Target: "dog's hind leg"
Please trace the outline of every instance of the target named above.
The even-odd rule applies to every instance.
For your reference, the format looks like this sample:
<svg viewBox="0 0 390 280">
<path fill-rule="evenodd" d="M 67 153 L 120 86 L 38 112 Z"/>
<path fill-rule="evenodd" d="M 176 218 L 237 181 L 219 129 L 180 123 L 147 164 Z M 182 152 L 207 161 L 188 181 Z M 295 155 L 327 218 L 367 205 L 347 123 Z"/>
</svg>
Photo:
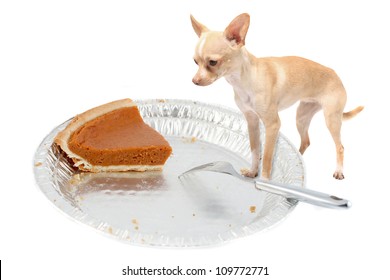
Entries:
<svg viewBox="0 0 390 280">
<path fill-rule="evenodd" d="M 309 126 L 314 115 L 321 109 L 321 105 L 319 103 L 315 102 L 309 102 L 301 101 L 297 109 L 296 118 L 296 125 L 301 138 L 300 153 L 303 154 L 310 144 L 310 141 L 308 132 Z"/>
<path fill-rule="evenodd" d="M 341 132 L 340 134 L 342 123 L 342 118 L 343 114 L 342 110 L 329 111 L 324 107 L 324 113 L 326 124 L 330 132 L 335 144 L 336 152 L 337 165 L 336 170 L 333 175 L 334 178 L 340 180 L 344 179 L 343 169 L 344 153 L 344 148 L 341 142 Z"/>
</svg>

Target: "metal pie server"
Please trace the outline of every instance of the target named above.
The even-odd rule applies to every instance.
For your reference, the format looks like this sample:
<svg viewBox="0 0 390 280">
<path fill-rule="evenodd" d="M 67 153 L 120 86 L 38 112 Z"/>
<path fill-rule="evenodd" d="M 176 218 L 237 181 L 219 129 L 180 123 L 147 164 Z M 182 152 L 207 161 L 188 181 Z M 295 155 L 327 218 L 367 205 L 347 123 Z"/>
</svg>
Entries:
<svg viewBox="0 0 390 280">
<path fill-rule="evenodd" d="M 289 199 L 293 199 L 319 206 L 330 208 L 343 209 L 347 209 L 351 207 L 350 201 L 331 195 L 304 188 L 262 180 L 245 177 L 239 174 L 229 162 L 218 161 L 195 167 L 179 175 L 179 179 L 183 176 L 193 172 L 204 171 L 208 171 L 226 174 L 230 175 L 245 181 L 253 183 L 257 189 L 269 192 L 274 194 L 281 195 Z"/>
</svg>

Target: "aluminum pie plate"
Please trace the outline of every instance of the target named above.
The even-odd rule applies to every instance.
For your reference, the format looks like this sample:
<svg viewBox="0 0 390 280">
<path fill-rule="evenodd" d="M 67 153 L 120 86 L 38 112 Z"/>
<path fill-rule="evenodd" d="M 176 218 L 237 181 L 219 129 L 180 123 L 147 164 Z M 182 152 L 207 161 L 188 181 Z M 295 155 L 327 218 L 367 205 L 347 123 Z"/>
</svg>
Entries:
<svg viewBox="0 0 390 280">
<path fill-rule="evenodd" d="M 206 246 L 218 244 L 264 230 L 283 220 L 294 208 L 297 203 L 280 196 L 256 190 L 253 184 L 241 181 L 230 176 L 211 172 L 196 172 L 179 180 L 178 175 L 187 170 L 201 164 L 221 160 L 230 162 L 237 170 L 250 166 L 251 155 L 246 122 L 241 113 L 219 106 L 184 100 L 141 100 L 136 102 L 145 122 L 165 136 L 174 150 L 161 172 L 83 173 L 74 169 L 68 161 L 53 144 L 53 140 L 57 133 L 66 127 L 69 121 L 58 126 L 46 137 L 37 149 L 34 159 L 34 171 L 37 184 L 46 197 L 61 211 L 78 221 L 108 235 L 132 244 L 177 247 Z M 272 177 L 274 181 L 305 187 L 305 169 L 300 154 L 285 136 L 280 135 L 276 145 Z"/>
</svg>

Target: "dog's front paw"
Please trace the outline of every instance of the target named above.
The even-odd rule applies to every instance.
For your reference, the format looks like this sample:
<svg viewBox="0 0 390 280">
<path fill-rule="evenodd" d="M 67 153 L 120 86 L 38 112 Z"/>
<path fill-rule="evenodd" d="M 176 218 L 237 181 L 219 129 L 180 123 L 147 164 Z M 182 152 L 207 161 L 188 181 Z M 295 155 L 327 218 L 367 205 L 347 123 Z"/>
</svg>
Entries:
<svg viewBox="0 0 390 280">
<path fill-rule="evenodd" d="M 341 180 L 345 178 L 343 172 L 339 171 L 335 171 L 337 172 L 334 172 L 333 177 L 336 179 Z"/>
<path fill-rule="evenodd" d="M 246 177 L 254 178 L 255 177 L 258 175 L 258 171 L 257 170 L 253 170 L 245 168 L 244 168 L 240 170 L 242 175 Z"/>
</svg>

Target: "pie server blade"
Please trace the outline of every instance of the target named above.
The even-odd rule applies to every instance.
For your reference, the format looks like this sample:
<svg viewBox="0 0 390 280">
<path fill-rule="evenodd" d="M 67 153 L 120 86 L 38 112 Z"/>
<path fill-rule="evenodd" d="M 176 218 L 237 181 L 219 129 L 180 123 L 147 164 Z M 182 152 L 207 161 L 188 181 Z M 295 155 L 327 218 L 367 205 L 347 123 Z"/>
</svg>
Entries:
<svg viewBox="0 0 390 280">
<path fill-rule="evenodd" d="M 345 199 L 332 195 L 304 188 L 264 180 L 245 177 L 238 173 L 230 163 L 222 161 L 217 161 L 195 167 L 179 175 L 179 179 L 193 172 L 208 171 L 226 174 L 254 184 L 257 189 L 269 192 L 274 194 L 281 195 L 289 199 L 293 199 L 319 206 L 330 208 L 343 209 L 347 209 L 351 207 L 351 202 Z"/>
</svg>

